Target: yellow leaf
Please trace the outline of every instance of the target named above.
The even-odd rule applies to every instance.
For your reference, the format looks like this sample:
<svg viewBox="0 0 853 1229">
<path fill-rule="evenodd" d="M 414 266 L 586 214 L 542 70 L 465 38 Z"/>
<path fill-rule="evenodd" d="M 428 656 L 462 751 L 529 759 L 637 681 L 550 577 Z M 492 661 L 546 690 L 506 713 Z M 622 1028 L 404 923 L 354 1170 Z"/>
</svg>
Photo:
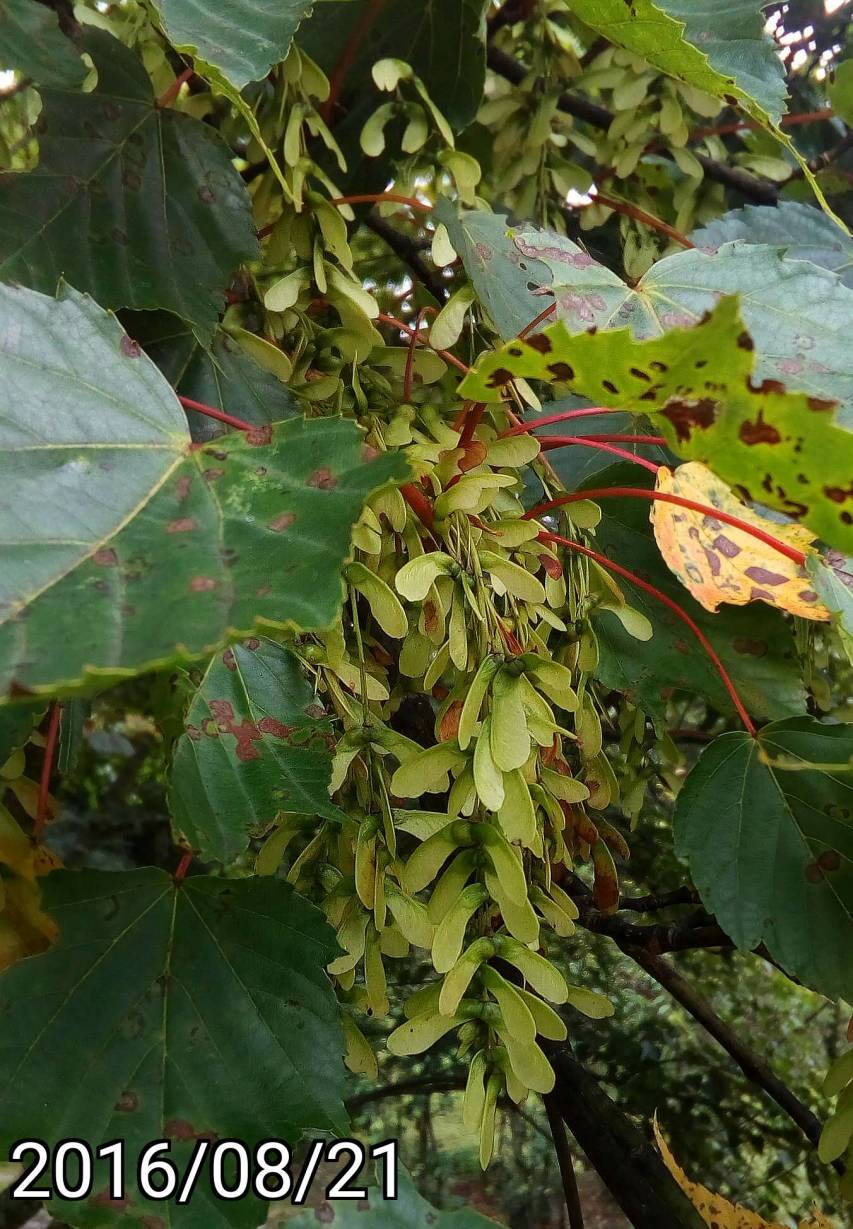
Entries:
<svg viewBox="0 0 853 1229">
<path fill-rule="evenodd" d="M 828 621 L 831 613 L 820 601 L 804 568 L 747 532 L 701 512 L 667 502 L 655 500 L 651 514 L 656 540 L 665 562 L 705 610 L 716 611 L 721 602 L 740 605 L 759 600 L 811 620 Z M 690 462 L 671 470 L 662 465 L 657 474 L 657 490 L 710 506 L 743 521 L 806 554 L 817 554 L 811 546 L 815 536 L 804 526 L 771 522 L 738 500 L 729 487 L 700 462 Z"/>
<path fill-rule="evenodd" d="M 40 891 L 37 885 L 24 879 L 15 877 L 0 879 L 0 972 L 20 959 L 43 952 L 54 942 L 58 934 L 58 926 L 40 907 Z"/>
<path fill-rule="evenodd" d="M 730 1201 L 688 1178 L 672 1154 L 655 1118 L 653 1125 L 655 1139 L 663 1160 L 670 1173 L 708 1225 L 718 1229 L 786 1229 L 781 1223 L 767 1221 L 760 1215 Z M 834 1225 L 816 1208 L 808 1219 L 801 1221 L 799 1229 L 835 1229 Z"/>
</svg>

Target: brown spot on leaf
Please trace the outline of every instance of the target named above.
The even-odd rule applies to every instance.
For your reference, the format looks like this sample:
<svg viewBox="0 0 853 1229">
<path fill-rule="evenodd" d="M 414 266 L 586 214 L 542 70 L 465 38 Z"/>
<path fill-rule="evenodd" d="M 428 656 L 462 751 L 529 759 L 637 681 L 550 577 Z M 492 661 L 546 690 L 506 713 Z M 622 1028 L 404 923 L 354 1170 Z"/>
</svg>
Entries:
<svg viewBox="0 0 853 1229">
<path fill-rule="evenodd" d="M 546 354 L 551 352 L 552 348 L 552 344 L 549 338 L 545 335 L 540 333 L 530 337 L 527 341 L 528 346 L 541 354 Z"/>
<path fill-rule="evenodd" d="M 120 351 L 125 357 L 136 358 L 140 356 L 141 352 L 141 348 L 138 343 L 123 333 L 120 342 Z"/>
<path fill-rule="evenodd" d="M 88 1203 L 93 1207 L 100 1208 L 106 1208 L 123 1213 L 127 1211 L 130 1206 L 128 1198 L 114 1199 L 108 1189 L 89 1197 Z"/>
<path fill-rule="evenodd" d="M 215 481 L 224 476 L 226 470 L 219 468 L 210 468 L 204 470 L 202 475 L 205 480 L 209 482 Z"/>
<path fill-rule="evenodd" d="M 492 374 L 488 382 L 488 387 L 495 388 L 500 386 L 510 381 L 513 374 L 504 368 L 497 368 Z"/>
<path fill-rule="evenodd" d="M 775 445 L 781 443 L 781 434 L 775 427 L 764 421 L 763 411 L 759 410 L 757 417 L 754 422 L 746 421 L 740 426 L 739 437 L 746 445 L 766 444 Z"/>
<path fill-rule="evenodd" d="M 847 489 L 836 487 L 825 487 L 824 492 L 831 501 L 838 503 L 844 503 L 849 499 L 853 499 L 853 481 Z"/>
<path fill-rule="evenodd" d="M 264 734 L 269 734 L 279 739 L 288 740 L 293 734 L 295 727 L 281 722 L 270 716 L 265 716 L 258 723 L 258 730 Z"/>
<path fill-rule="evenodd" d="M 746 568 L 744 574 L 759 584 L 774 586 L 786 584 L 789 578 L 782 574 L 775 573 L 768 569 L 760 566 L 752 566 Z"/>
<path fill-rule="evenodd" d="M 175 489 L 177 498 L 179 503 L 184 503 L 189 494 L 192 483 L 192 479 L 190 475 L 183 475 L 176 483 Z"/>
<path fill-rule="evenodd" d="M 138 1107 L 138 1095 L 134 1092 L 130 1090 L 125 1090 L 120 1096 L 114 1107 L 116 1112 L 129 1113 L 135 1112 Z"/>
<path fill-rule="evenodd" d="M 190 592 L 200 592 L 211 591 L 217 588 L 218 583 L 214 578 L 198 576 L 191 578 L 189 585 Z"/>
<path fill-rule="evenodd" d="M 237 670 L 237 664 L 233 649 L 229 648 L 223 652 L 222 657 L 223 664 L 232 672 Z"/>
<path fill-rule="evenodd" d="M 106 567 L 115 567 L 118 563 L 118 558 L 115 550 L 108 548 L 101 548 L 92 555 L 93 562 L 99 566 Z"/>
<path fill-rule="evenodd" d="M 743 637 L 736 637 L 733 641 L 733 646 L 736 652 L 750 655 L 758 657 L 763 657 L 768 652 L 768 646 L 765 641 Z"/>
<path fill-rule="evenodd" d="M 651 377 L 648 373 L 637 367 L 631 367 L 630 372 L 635 378 L 645 382 L 650 382 Z"/>
<path fill-rule="evenodd" d="M 747 351 L 752 351 L 755 349 L 754 342 L 749 333 L 745 330 L 738 335 L 737 344 L 738 347 Z"/>
<path fill-rule="evenodd" d="M 689 442 L 694 428 L 707 429 L 712 426 L 716 418 L 717 403 L 709 399 L 702 399 L 697 401 L 673 401 L 667 404 L 661 412 L 674 426 L 679 443 Z"/>
<path fill-rule="evenodd" d="M 255 427 L 245 432 L 245 439 L 250 446 L 265 446 L 270 444 L 272 440 L 272 425 L 264 425 Z"/>
<path fill-rule="evenodd" d="M 556 379 L 568 382 L 574 379 L 575 372 L 571 365 L 565 362 L 556 362 L 548 365 L 547 369 Z"/>
<path fill-rule="evenodd" d="M 812 411 L 817 412 L 833 411 L 836 403 L 832 401 L 812 396 L 807 397 L 808 408 Z"/>
<path fill-rule="evenodd" d="M 176 519 L 167 524 L 167 533 L 174 534 L 190 532 L 198 528 L 198 523 L 194 518 L 188 517 Z"/>
<path fill-rule="evenodd" d="M 328 467 L 321 467 L 315 471 L 307 480 L 307 485 L 323 490 L 333 489 L 337 484 L 337 480 Z"/>
<path fill-rule="evenodd" d="M 291 512 L 284 512 L 275 517 L 269 524 L 269 528 L 274 532 L 278 533 L 282 532 L 291 526 L 295 520 L 295 514 Z"/>
</svg>

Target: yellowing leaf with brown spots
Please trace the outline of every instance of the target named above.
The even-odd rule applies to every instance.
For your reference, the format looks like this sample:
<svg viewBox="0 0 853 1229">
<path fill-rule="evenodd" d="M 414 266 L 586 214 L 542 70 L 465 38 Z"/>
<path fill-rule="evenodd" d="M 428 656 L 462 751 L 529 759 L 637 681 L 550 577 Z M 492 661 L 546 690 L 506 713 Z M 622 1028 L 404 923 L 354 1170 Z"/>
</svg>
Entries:
<svg viewBox="0 0 853 1229">
<path fill-rule="evenodd" d="M 44 952 L 58 937 L 58 928 L 54 920 L 41 910 L 41 894 L 38 885 L 23 878 L 0 878 L 0 972 L 23 958 Z"/>
<path fill-rule="evenodd" d="M 738 297 L 723 297 L 693 328 L 671 327 L 661 336 L 639 341 L 630 328 L 608 328 L 573 334 L 563 319 L 524 340 L 513 339 L 494 352 L 483 354 L 458 388 L 461 397 L 485 403 L 503 400 L 508 382 L 519 378 L 561 384 L 596 404 L 654 418 L 671 448 L 682 460 L 702 462 L 751 501 L 768 505 L 805 524 L 828 544 L 848 554 L 853 550 L 853 433 L 842 424 L 834 402 L 804 392 L 788 391 L 778 380 L 758 378 L 754 341 L 744 327 Z"/>
<path fill-rule="evenodd" d="M 742 529 L 700 511 L 665 501 L 654 501 L 651 514 L 657 544 L 667 565 L 703 607 L 713 613 L 722 602 L 740 606 L 759 600 L 810 620 L 828 621 L 831 613 L 820 600 L 804 567 Z M 657 473 L 657 491 L 709 506 L 742 521 L 800 551 L 817 555 L 811 546 L 815 536 L 804 526 L 779 524 L 759 515 L 736 498 L 729 486 L 699 462 L 690 462 L 671 470 L 663 465 Z"/>
<path fill-rule="evenodd" d="M 655 1120 L 653 1125 L 656 1143 L 667 1168 L 677 1183 L 694 1205 L 708 1226 L 714 1229 L 787 1229 L 782 1224 L 765 1220 L 762 1216 L 728 1200 L 689 1178 L 675 1159 Z M 834 1225 L 816 1208 L 811 1216 L 801 1221 L 798 1229 L 835 1229 Z"/>
</svg>

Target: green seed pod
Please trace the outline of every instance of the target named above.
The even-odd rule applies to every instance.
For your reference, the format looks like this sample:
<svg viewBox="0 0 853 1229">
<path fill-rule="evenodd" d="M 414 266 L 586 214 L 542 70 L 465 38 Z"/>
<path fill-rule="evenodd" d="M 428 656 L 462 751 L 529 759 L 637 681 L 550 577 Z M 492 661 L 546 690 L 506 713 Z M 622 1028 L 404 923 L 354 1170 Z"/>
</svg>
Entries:
<svg viewBox="0 0 853 1229">
<path fill-rule="evenodd" d="M 459 958 L 463 947 L 465 932 L 472 916 L 488 900 L 488 893 L 482 884 L 471 884 L 460 895 L 445 917 L 436 929 L 432 950 L 433 965 L 438 973 L 447 973 Z"/>
<path fill-rule="evenodd" d="M 346 567 L 344 572 L 347 582 L 364 596 L 376 621 L 387 635 L 401 639 L 408 634 L 408 623 L 405 612 L 397 597 L 386 583 L 377 575 L 360 562 L 353 562 Z"/>
<path fill-rule="evenodd" d="M 542 659 L 532 654 L 525 654 L 525 664 L 529 656 L 533 660 L 526 670 L 528 676 L 535 687 L 546 695 L 555 704 L 567 712 L 575 712 L 578 708 L 578 697 L 572 686 L 573 682 L 572 672 L 566 667 L 554 661 Z"/>
<path fill-rule="evenodd" d="M 445 1017 L 436 1011 L 423 1014 L 406 1021 L 391 1033 L 386 1042 L 389 1052 L 398 1057 L 413 1056 L 424 1052 L 460 1023 L 459 1017 Z"/>
<path fill-rule="evenodd" d="M 348 1011 L 342 1011 L 340 1017 L 346 1048 L 344 1060 L 347 1067 L 353 1074 L 360 1075 L 375 1081 L 378 1077 L 378 1065 L 374 1051 Z"/>
<path fill-rule="evenodd" d="M 499 955 L 519 970 L 524 978 L 540 996 L 552 1003 L 559 1005 L 568 1002 L 568 987 L 561 972 L 543 956 L 530 950 L 517 940 L 500 935 L 495 939 Z"/>
<path fill-rule="evenodd" d="M 567 1002 L 578 1011 L 592 1019 L 601 1019 L 611 1017 L 614 1013 L 614 1005 L 606 996 L 596 993 L 585 988 L 567 985 Z"/>
<path fill-rule="evenodd" d="M 539 911 L 558 936 L 563 937 L 571 937 L 575 932 L 574 924 L 571 918 L 536 884 L 530 891 L 530 901 Z"/>
<path fill-rule="evenodd" d="M 390 785 L 392 793 L 401 798 L 414 798 L 428 792 L 443 793 L 449 788 L 449 771 L 462 768 L 467 759 L 454 741 L 442 743 L 422 751 L 399 766 L 392 778 Z"/>
<path fill-rule="evenodd" d="M 404 1008 L 404 1014 L 407 1019 L 412 1019 L 421 1015 L 438 1013 L 438 1005 L 442 984 L 441 980 L 430 983 L 413 992 L 406 1001 Z"/>
<path fill-rule="evenodd" d="M 438 879 L 432 892 L 427 909 L 428 918 L 432 925 L 437 926 L 445 917 L 465 887 L 477 864 L 479 855 L 476 849 L 467 849 L 457 854 Z"/>
<path fill-rule="evenodd" d="M 494 944 L 487 938 L 481 938 L 473 942 L 445 975 L 439 1001 L 439 1009 L 443 1015 L 455 1015 L 461 1002 L 478 970 L 494 953 Z"/>
<path fill-rule="evenodd" d="M 503 1087 L 503 1080 L 499 1075 L 493 1074 L 489 1079 L 486 1090 L 480 1126 L 480 1144 L 479 1157 L 481 1168 L 485 1171 L 488 1167 L 492 1158 L 494 1147 L 497 1100 Z"/>
<path fill-rule="evenodd" d="M 488 1067 L 487 1055 L 485 1050 L 480 1050 L 473 1057 L 471 1061 L 463 1101 L 462 1117 L 464 1126 L 472 1132 L 479 1128 L 485 1104 L 485 1077 Z"/>
<path fill-rule="evenodd" d="M 409 601 L 422 601 L 439 575 L 449 574 L 454 567 L 453 560 L 442 552 L 433 552 L 413 558 L 401 568 L 395 579 L 395 585 L 399 593 Z"/>
<path fill-rule="evenodd" d="M 504 775 L 503 781 L 505 793 L 504 803 L 497 814 L 498 821 L 507 840 L 512 843 L 518 843 L 527 848 L 532 849 L 536 843 L 538 835 L 535 811 L 529 787 L 520 768 Z"/>
<path fill-rule="evenodd" d="M 519 987 L 518 992 L 528 1007 L 536 1024 L 537 1033 L 549 1040 L 562 1041 L 568 1037 L 568 1028 L 560 1016 L 547 1004 L 541 999 L 527 990 Z"/>
<path fill-rule="evenodd" d="M 462 821 L 455 821 L 427 839 L 410 857 L 403 874 L 403 887 L 412 896 L 431 883 L 447 859 L 456 849 L 473 845 L 472 826 Z"/>
<path fill-rule="evenodd" d="M 589 789 L 587 785 L 573 777 L 558 772 L 552 769 L 542 768 L 540 774 L 543 786 L 555 797 L 570 804 L 575 804 L 585 801 L 589 796 Z"/>
<path fill-rule="evenodd" d="M 528 898 L 520 906 L 506 895 L 499 879 L 492 870 L 484 870 L 484 881 L 490 897 L 499 907 L 504 924 L 512 936 L 522 944 L 534 944 L 538 942 L 540 931 L 539 922 Z"/>
<path fill-rule="evenodd" d="M 427 913 L 426 907 L 422 903 L 411 898 L 399 890 L 393 882 L 389 880 L 386 889 L 387 906 L 402 934 L 413 946 L 430 950 L 434 936 L 434 927 Z"/>
<path fill-rule="evenodd" d="M 494 872 L 500 883 L 503 894 L 520 907 L 527 899 L 527 881 L 522 861 L 501 831 L 490 823 L 483 823 L 474 826 L 474 836 L 485 849 L 493 868 Z"/>
<path fill-rule="evenodd" d="M 530 1090 L 545 1095 L 553 1091 L 555 1084 L 555 1075 L 544 1053 L 535 1041 L 521 1042 L 515 1039 L 506 1026 L 498 1022 L 495 1027 L 506 1049 L 509 1062 L 515 1075 Z"/>
<path fill-rule="evenodd" d="M 584 695 L 580 710 L 575 718 L 575 729 L 578 741 L 578 746 L 582 756 L 586 760 L 593 760 L 602 750 L 602 734 L 600 718 L 589 694 Z"/>
<path fill-rule="evenodd" d="M 473 774 L 477 794 L 485 807 L 492 811 L 498 811 L 504 803 L 505 796 L 502 771 L 494 761 L 491 745 L 491 717 L 485 717 L 480 732 L 475 744 L 473 762 Z"/>
<path fill-rule="evenodd" d="M 475 726 L 478 721 L 483 700 L 500 666 L 500 659 L 491 654 L 483 659 L 468 690 L 460 717 L 458 733 L 459 747 L 464 751 L 469 746 Z"/>
<path fill-rule="evenodd" d="M 369 1009 L 374 1016 L 380 1018 L 388 1014 L 389 1006 L 387 996 L 387 983 L 379 940 L 375 927 L 370 926 L 366 944 L 364 961 L 365 969 L 365 984 Z"/>
<path fill-rule="evenodd" d="M 377 864 L 377 845 L 375 825 L 364 823 L 360 826 L 356 844 L 355 861 L 355 883 L 358 896 L 365 908 L 373 909 L 376 886 Z"/>
<path fill-rule="evenodd" d="M 523 1044 L 535 1041 L 537 1031 L 533 1015 L 516 988 L 494 969 L 486 965 L 480 972 L 480 980 L 493 996 L 499 1007 L 507 1030 L 515 1040 Z"/>
<path fill-rule="evenodd" d="M 492 759 L 499 769 L 509 773 L 525 764 L 530 755 L 530 739 L 525 711 L 523 706 L 520 678 L 503 668 L 496 675 L 492 684 L 492 709 L 489 727 L 489 737 Z"/>
</svg>

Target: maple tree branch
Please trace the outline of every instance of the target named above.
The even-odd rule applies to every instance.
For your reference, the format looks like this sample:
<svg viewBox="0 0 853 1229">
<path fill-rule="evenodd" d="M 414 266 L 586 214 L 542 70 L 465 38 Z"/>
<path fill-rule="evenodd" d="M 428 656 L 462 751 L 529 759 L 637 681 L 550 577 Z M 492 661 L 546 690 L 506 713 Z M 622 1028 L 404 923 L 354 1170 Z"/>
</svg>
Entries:
<svg viewBox="0 0 853 1229">
<path fill-rule="evenodd" d="M 763 204 L 777 204 L 779 199 L 778 185 L 763 181 L 738 168 L 732 167 L 699 153 L 693 153 L 708 178 L 739 192 L 751 200 Z M 610 110 L 578 94 L 563 92 L 558 99 L 558 109 L 577 118 L 581 119 L 600 129 L 608 129 L 615 117 Z M 491 70 L 517 86 L 529 75 L 529 69 L 519 61 L 493 45 L 488 45 L 487 62 Z"/>
<path fill-rule="evenodd" d="M 821 1133 L 822 1125 L 817 1117 L 773 1071 L 766 1060 L 746 1044 L 741 1033 L 736 1031 L 719 1017 L 705 998 L 668 961 L 644 948 L 627 943 L 619 945 L 625 953 L 672 996 L 722 1047 L 737 1064 L 750 1083 L 762 1089 L 799 1128 L 812 1145 L 816 1145 Z"/>
<path fill-rule="evenodd" d="M 406 1095 L 427 1095 L 464 1090 L 467 1080 L 466 1074 L 454 1076 L 428 1078 L 420 1077 L 395 1082 L 365 1091 L 346 1100 L 346 1107 L 350 1113 L 354 1113 L 366 1106 L 378 1101 Z"/>
<path fill-rule="evenodd" d="M 375 234 L 384 241 L 397 257 L 407 265 L 413 274 L 440 305 L 447 298 L 447 287 L 440 273 L 428 265 L 421 254 L 415 241 L 392 226 L 387 220 L 373 210 L 365 220 L 365 225 Z"/>
<path fill-rule="evenodd" d="M 596 1077 L 577 1061 L 566 1046 L 549 1048 L 549 1057 L 555 1072 L 556 1086 L 549 1098 L 589 1161 L 635 1229 L 706 1229 L 704 1220 L 670 1174 L 656 1150 L 640 1129 L 614 1102 L 603 1089 Z"/>
<path fill-rule="evenodd" d="M 584 1218 L 571 1150 L 569 1144 L 564 1121 L 561 1115 L 557 1101 L 552 1093 L 543 1098 L 544 1107 L 547 1115 L 562 1181 L 568 1216 L 569 1229 L 584 1229 Z"/>
</svg>

